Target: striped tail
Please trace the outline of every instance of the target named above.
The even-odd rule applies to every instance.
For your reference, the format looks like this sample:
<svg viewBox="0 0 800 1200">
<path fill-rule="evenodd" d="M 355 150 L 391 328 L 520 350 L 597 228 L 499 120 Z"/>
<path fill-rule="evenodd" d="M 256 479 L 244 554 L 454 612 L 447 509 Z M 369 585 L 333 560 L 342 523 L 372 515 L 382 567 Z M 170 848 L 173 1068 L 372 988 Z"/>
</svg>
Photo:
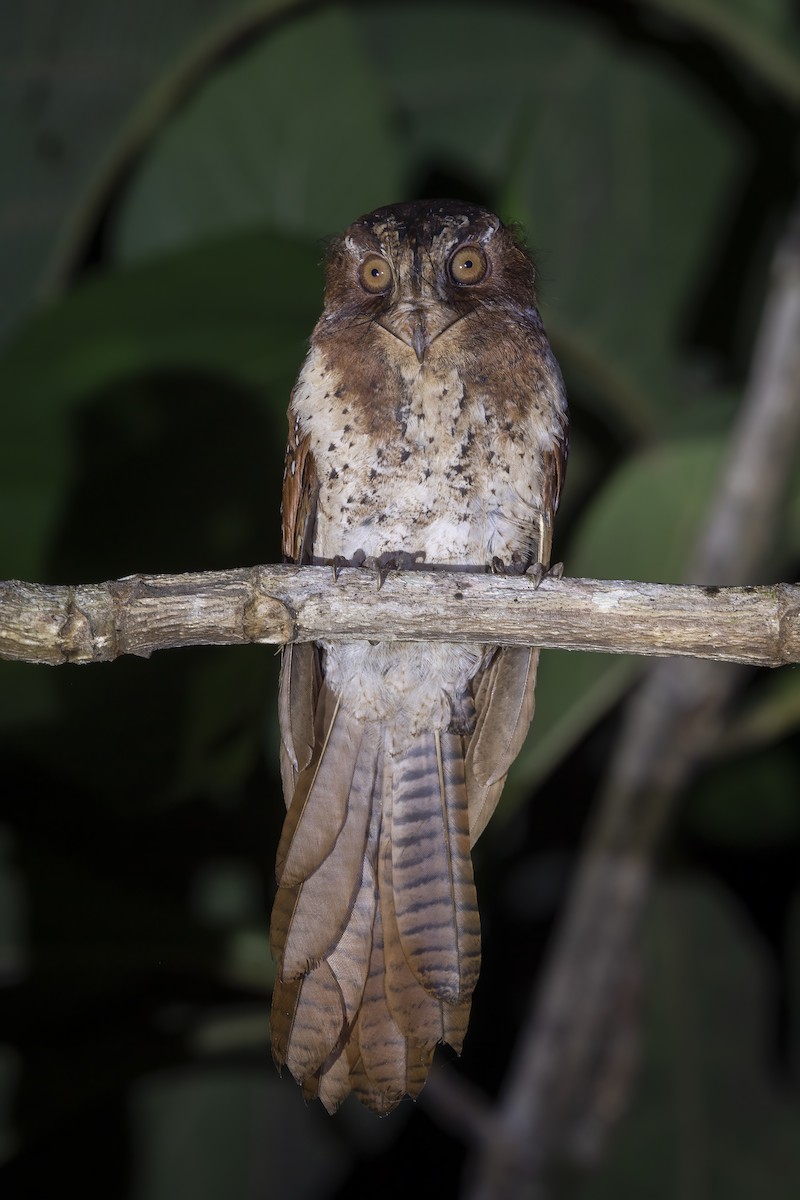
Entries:
<svg viewBox="0 0 800 1200">
<path fill-rule="evenodd" d="M 359 723 L 323 690 L 319 702 L 327 717 L 311 761 L 298 775 L 278 854 L 278 887 L 270 935 L 279 966 L 272 1011 L 272 1046 L 277 1065 L 287 1065 L 308 1098 L 318 1096 L 332 1113 L 351 1090 L 374 1111 L 387 1113 L 406 1095 L 416 1096 L 424 1084 L 437 1042 L 446 1041 L 460 1053 L 480 964 L 480 926 L 471 864 L 463 738 L 451 733 L 430 730 L 410 741 L 381 723 Z"/>
</svg>

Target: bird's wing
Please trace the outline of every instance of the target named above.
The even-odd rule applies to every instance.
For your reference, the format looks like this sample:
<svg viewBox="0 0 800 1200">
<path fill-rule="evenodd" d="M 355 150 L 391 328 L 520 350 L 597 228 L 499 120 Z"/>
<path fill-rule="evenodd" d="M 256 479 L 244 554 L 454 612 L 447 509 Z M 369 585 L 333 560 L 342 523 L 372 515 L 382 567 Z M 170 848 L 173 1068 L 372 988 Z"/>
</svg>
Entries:
<svg viewBox="0 0 800 1200">
<path fill-rule="evenodd" d="M 303 434 L 299 419 L 291 404 L 288 411 L 289 437 L 285 460 L 281 509 L 282 523 L 282 551 L 285 562 L 299 564 L 311 561 L 319 486 L 315 461 L 311 450 L 309 434 Z"/>
<path fill-rule="evenodd" d="M 288 807 L 298 774 L 310 762 L 315 742 L 314 724 L 321 679 L 319 652 L 314 643 L 297 643 L 283 647 L 279 695 L 279 716 L 281 735 L 281 767 L 285 800 Z M 291 404 L 289 410 L 289 437 L 286 454 L 282 499 L 282 551 L 285 562 L 301 564 L 312 561 L 314 531 L 319 488 L 316 467 L 308 435 L 304 435 Z"/>
<path fill-rule="evenodd" d="M 470 736 L 465 759 L 469 809 L 471 844 L 475 843 L 495 810 L 510 767 L 521 749 L 534 714 L 535 688 L 539 651 L 531 647 L 504 647 L 498 649 L 487 665 L 472 681 L 476 718 L 474 730 Z M 546 567 L 550 564 L 553 519 L 562 491 L 568 448 L 567 425 L 543 457 L 542 508 L 537 539 L 537 560 Z"/>
<path fill-rule="evenodd" d="M 542 514 L 541 529 L 537 554 L 538 560 L 546 567 L 550 565 L 553 520 L 559 504 L 565 477 L 569 443 L 568 429 L 565 423 L 559 437 L 554 440 L 550 449 L 543 453 L 542 504 Z"/>
</svg>

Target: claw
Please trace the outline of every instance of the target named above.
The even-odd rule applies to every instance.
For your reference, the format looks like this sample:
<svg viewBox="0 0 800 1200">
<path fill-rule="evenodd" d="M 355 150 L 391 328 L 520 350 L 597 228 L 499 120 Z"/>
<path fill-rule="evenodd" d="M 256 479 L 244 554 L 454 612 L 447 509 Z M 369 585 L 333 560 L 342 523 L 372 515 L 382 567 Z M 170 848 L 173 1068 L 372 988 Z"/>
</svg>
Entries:
<svg viewBox="0 0 800 1200">
<path fill-rule="evenodd" d="M 563 563 L 557 563 L 548 568 L 542 563 L 538 561 L 531 563 L 524 561 L 515 553 L 510 564 L 506 564 L 504 560 L 497 556 L 491 558 L 490 569 L 492 574 L 506 576 L 520 576 L 528 574 L 533 583 L 534 588 L 538 588 L 543 579 L 547 577 L 556 579 L 563 577 Z"/>
<path fill-rule="evenodd" d="M 562 562 L 557 563 L 547 568 L 542 563 L 536 562 L 531 569 L 531 574 L 533 578 L 534 588 L 538 588 L 545 578 L 562 579 L 564 567 Z"/>
<path fill-rule="evenodd" d="M 348 560 L 345 556 L 337 555 L 332 558 L 331 563 L 333 578 L 333 582 L 337 584 L 339 575 L 344 568 L 350 565 Z"/>
<path fill-rule="evenodd" d="M 426 551 L 409 552 L 403 551 L 388 551 L 375 558 L 366 558 L 366 565 L 376 571 L 377 589 L 381 589 L 389 572 L 393 570 L 398 571 L 414 569 L 417 564 L 425 561 Z"/>
<path fill-rule="evenodd" d="M 511 576 L 522 576 L 528 571 L 530 564 L 515 553 L 512 557 L 511 563 L 507 564 L 504 560 L 497 556 L 493 557 L 490 564 L 491 573 L 498 575 Z"/>
<path fill-rule="evenodd" d="M 346 556 L 338 555 L 334 556 L 331 560 L 331 564 L 334 583 L 338 582 L 338 578 L 341 572 L 345 568 L 361 568 L 364 564 L 366 560 L 366 556 L 365 551 L 358 549 L 349 560 Z"/>
</svg>

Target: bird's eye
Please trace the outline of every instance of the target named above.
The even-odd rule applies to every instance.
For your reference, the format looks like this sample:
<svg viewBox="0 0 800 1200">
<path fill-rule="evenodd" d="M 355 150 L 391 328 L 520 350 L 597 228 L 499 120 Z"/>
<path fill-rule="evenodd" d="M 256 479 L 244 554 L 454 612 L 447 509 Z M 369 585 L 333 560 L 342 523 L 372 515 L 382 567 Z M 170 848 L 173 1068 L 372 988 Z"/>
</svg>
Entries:
<svg viewBox="0 0 800 1200">
<path fill-rule="evenodd" d="M 392 275 L 389 263 L 384 257 L 376 253 L 366 255 L 359 268 L 359 282 L 366 291 L 373 294 L 378 294 L 386 292 L 392 284 Z"/>
<path fill-rule="evenodd" d="M 488 264 L 484 252 L 476 245 L 465 245 L 456 250 L 450 259 L 449 268 L 451 278 L 457 285 L 474 285 L 482 281 L 486 274 Z"/>
</svg>

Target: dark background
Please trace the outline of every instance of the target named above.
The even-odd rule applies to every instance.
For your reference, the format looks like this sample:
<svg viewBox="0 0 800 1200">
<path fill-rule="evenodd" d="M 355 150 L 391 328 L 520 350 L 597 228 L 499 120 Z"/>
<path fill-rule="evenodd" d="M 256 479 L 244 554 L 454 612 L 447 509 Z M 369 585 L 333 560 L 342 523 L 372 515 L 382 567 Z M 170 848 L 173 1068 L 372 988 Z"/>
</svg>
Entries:
<svg viewBox="0 0 800 1200">
<path fill-rule="evenodd" d="M 792 0 L 326 4 L 53 0 L 1 10 L 0 199 L 0 577 L 80 584 L 138 572 L 201 570 L 277 561 L 285 404 L 320 305 L 322 239 L 380 203 L 441 194 L 483 202 L 524 227 L 537 262 L 542 309 L 571 394 L 573 447 L 555 551 L 570 575 L 679 581 L 746 381 L 774 251 L 798 186 L 800 12 Z M 379 1121 L 350 1101 L 333 1120 L 274 1072 L 268 1049 L 272 867 L 282 813 L 277 766 L 276 659 L 270 647 L 204 648 L 81 668 L 0 663 L 0 1195 L 18 1200 L 77 1190 L 88 1200 L 457 1195 L 465 1151 L 419 1103 Z M 789 669 L 751 678 L 729 715 L 717 755 L 690 789 L 664 851 L 646 936 L 642 1061 L 627 1111 L 597 1166 L 563 1178 L 564 1197 L 794 1198 L 800 1191 L 797 1007 L 800 984 L 800 682 Z M 485 959 L 459 1073 L 492 1096 L 502 1081 L 547 937 L 564 897 L 586 815 L 618 730 L 620 705 L 644 664 L 624 658 L 545 653 L 534 725 L 496 817 L 475 852 Z M 797 578 L 800 555 L 800 475 L 793 480 L 780 528 L 765 531 L 766 581 Z"/>
</svg>

